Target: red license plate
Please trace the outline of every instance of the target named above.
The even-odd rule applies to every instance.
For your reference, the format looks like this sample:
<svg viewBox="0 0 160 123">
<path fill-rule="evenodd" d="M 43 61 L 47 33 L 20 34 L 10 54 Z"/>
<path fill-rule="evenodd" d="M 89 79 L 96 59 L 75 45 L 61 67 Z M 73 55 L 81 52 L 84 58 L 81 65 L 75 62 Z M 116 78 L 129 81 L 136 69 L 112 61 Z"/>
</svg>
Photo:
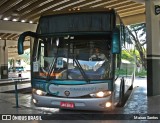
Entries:
<svg viewBox="0 0 160 123">
<path fill-rule="evenodd" d="M 60 102 L 60 106 L 62 107 L 69 108 L 74 108 L 74 103 L 72 102 Z"/>
</svg>

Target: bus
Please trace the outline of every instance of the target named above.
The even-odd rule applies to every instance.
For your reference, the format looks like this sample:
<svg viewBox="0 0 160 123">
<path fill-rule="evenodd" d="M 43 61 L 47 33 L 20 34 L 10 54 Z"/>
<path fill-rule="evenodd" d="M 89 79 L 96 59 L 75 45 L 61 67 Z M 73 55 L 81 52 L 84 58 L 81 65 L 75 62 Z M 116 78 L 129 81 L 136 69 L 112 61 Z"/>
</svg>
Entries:
<svg viewBox="0 0 160 123">
<path fill-rule="evenodd" d="M 85 11 L 60 13 L 49 15 L 45 15 L 40 17 L 37 28 L 36 32 L 32 32 L 28 31 L 24 32 L 19 36 L 18 43 L 18 54 L 23 54 L 23 42 L 25 41 L 25 37 L 30 36 L 34 38 L 33 49 L 31 61 L 31 81 L 33 102 L 36 106 L 43 107 L 66 109 L 81 110 L 91 110 L 104 111 L 114 109 L 115 106 L 121 102 L 126 91 L 133 87 L 134 74 L 130 77 L 124 76 L 119 79 L 119 72 L 121 64 L 121 53 L 124 42 L 126 35 L 125 31 L 125 27 L 115 10 L 106 10 L 100 11 Z M 116 86 L 115 82 L 116 84 L 119 80 L 120 86 Z"/>
</svg>

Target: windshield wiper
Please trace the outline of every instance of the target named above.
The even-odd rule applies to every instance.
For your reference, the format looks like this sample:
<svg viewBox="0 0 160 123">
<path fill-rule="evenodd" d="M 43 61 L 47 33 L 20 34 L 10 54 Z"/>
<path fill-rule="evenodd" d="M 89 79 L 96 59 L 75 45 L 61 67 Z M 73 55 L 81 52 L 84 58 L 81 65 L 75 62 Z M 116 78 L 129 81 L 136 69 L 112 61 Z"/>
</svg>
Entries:
<svg viewBox="0 0 160 123">
<path fill-rule="evenodd" d="M 81 73 L 85 80 L 85 81 L 89 83 L 90 81 L 88 78 L 88 77 L 81 66 L 78 60 L 74 57 L 73 57 L 75 62 L 77 65 Z"/>
<path fill-rule="evenodd" d="M 55 56 L 55 60 L 54 58 L 50 66 L 48 71 L 47 80 L 49 80 L 52 72 L 54 72 L 54 68 L 55 64 L 57 61 L 57 59 L 58 55 L 57 55 L 59 50 L 59 46 L 57 49 L 57 54 Z"/>
<path fill-rule="evenodd" d="M 89 83 L 90 81 L 88 78 L 88 77 L 81 66 L 79 62 L 73 54 L 73 59 L 75 62 L 82 75 L 85 80 L 85 81 Z M 49 68 L 48 75 L 47 76 L 48 81 L 50 78 L 51 73 L 54 72 L 54 67 L 57 61 L 57 57 L 58 57 L 56 54 L 55 59 L 54 58 Z M 59 46 L 57 49 L 57 53 L 58 55 Z"/>
</svg>

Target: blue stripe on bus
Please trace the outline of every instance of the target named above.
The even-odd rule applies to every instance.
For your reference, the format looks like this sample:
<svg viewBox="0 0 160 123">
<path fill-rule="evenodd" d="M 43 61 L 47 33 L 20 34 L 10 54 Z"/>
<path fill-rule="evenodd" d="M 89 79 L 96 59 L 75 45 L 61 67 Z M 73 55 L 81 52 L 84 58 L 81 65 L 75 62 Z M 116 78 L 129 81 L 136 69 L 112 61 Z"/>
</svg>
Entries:
<svg viewBox="0 0 160 123">
<path fill-rule="evenodd" d="M 61 85 L 78 85 L 93 84 L 104 83 L 108 83 L 108 87 L 111 91 L 113 89 L 112 80 L 99 80 L 95 81 L 97 80 L 91 81 L 90 82 L 90 83 L 85 82 L 87 81 L 75 81 L 77 80 L 70 81 L 66 81 L 52 80 L 49 81 L 45 80 L 38 79 L 34 79 L 33 82 L 33 87 L 36 88 L 41 89 L 45 91 L 46 91 L 48 87 L 50 84 Z"/>
<path fill-rule="evenodd" d="M 111 82 L 111 80 L 107 80 L 103 81 L 105 80 L 101 81 L 91 81 L 88 83 L 85 81 L 63 81 L 51 80 L 50 83 L 62 85 L 77 85 L 90 84 L 102 83 Z"/>
<path fill-rule="evenodd" d="M 113 81 L 111 80 L 96 80 L 98 81 L 95 80 L 91 81 L 88 83 L 85 81 L 72 80 L 68 81 L 69 80 L 65 81 L 61 80 L 62 81 L 58 80 L 54 80 L 46 81 L 47 80 L 34 79 L 33 82 L 34 84 L 34 82 L 47 83 L 45 82 L 49 83 L 63 85 L 75 85 L 88 84 L 92 84 L 101 83 L 105 83 L 108 82 L 106 83 Z"/>
</svg>

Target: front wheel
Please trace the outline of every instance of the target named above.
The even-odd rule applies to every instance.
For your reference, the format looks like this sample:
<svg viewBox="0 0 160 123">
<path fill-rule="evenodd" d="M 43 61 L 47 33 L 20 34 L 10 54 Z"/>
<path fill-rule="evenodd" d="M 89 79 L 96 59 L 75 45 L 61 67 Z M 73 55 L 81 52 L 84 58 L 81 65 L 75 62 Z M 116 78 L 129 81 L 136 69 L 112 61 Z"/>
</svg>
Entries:
<svg viewBox="0 0 160 123">
<path fill-rule="evenodd" d="M 119 96 L 119 101 L 118 106 L 122 106 L 123 104 L 124 96 L 125 86 L 125 82 L 123 77 L 122 77 L 120 85 Z"/>
</svg>

